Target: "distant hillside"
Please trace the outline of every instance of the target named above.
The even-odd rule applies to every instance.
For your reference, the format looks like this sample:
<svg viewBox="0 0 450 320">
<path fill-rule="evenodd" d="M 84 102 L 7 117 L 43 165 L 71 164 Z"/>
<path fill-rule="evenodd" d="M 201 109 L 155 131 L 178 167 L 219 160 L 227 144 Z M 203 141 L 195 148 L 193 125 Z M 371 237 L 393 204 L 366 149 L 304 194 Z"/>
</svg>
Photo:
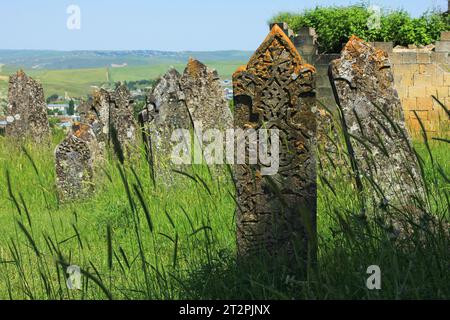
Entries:
<svg viewBox="0 0 450 320">
<path fill-rule="evenodd" d="M 153 80 L 167 71 L 169 67 L 173 66 L 182 72 L 189 58 L 195 58 L 218 70 L 220 76 L 224 79 L 230 79 L 233 72 L 248 60 L 252 52 L 240 51 L 184 52 L 170 52 L 149 50 L 133 51 L 48 51 L 26 50 L 0 50 L 0 91 L 4 94 L 7 90 L 9 76 L 20 68 L 43 84 L 46 97 L 55 94 L 62 95 L 66 93 L 73 97 L 83 97 L 90 93 L 97 87 L 109 83 L 121 81 Z"/>
<path fill-rule="evenodd" d="M 201 52 L 170 52 L 149 50 L 131 51 L 47 51 L 25 50 L 0 50 L 0 63 L 12 68 L 20 68 L 37 70 L 44 69 L 48 70 L 69 69 L 98 68 L 110 66 L 120 67 L 123 66 L 129 66 L 173 64 L 185 63 L 190 56 L 205 62 L 214 61 L 247 61 L 252 52 L 242 51 L 223 51 Z"/>
</svg>

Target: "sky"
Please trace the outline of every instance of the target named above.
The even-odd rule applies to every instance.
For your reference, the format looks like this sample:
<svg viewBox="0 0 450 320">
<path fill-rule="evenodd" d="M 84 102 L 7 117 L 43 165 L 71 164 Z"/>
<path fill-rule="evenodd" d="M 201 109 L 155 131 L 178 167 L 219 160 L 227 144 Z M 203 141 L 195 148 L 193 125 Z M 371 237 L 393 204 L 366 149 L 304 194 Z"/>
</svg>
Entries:
<svg viewBox="0 0 450 320">
<path fill-rule="evenodd" d="M 44 0 L 0 0 L 0 49 L 97 50 L 137 50 L 142 49 L 172 51 L 182 51 L 186 50 L 199 51 L 230 50 L 255 50 L 268 32 L 267 22 L 274 14 L 284 11 L 298 12 L 303 9 L 317 6 L 357 4 L 362 1 L 339 0 L 190 0 Z M 406 10 L 414 16 L 418 16 L 426 10 L 434 7 L 447 8 L 447 0 L 364 0 L 370 4 L 392 9 L 401 8 Z M 71 5 L 76 5 L 79 11 L 68 11 Z"/>
</svg>

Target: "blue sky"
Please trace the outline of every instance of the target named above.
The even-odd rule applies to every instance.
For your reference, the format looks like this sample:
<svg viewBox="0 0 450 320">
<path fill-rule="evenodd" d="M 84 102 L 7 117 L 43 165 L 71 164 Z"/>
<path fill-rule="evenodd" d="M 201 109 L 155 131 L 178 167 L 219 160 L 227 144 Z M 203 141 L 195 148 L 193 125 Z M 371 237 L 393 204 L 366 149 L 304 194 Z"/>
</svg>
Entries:
<svg viewBox="0 0 450 320">
<path fill-rule="evenodd" d="M 42 49 L 65 50 L 123 50 L 148 49 L 178 51 L 183 50 L 224 50 L 229 49 L 254 50 L 268 32 L 266 22 L 276 13 L 282 11 L 298 11 L 318 5 L 345 5 L 362 2 L 347 0 L 195 0 L 189 1 L 181 0 L 31 0 L 2 0 L 0 4 L 0 49 Z M 415 16 L 432 7 L 447 8 L 447 0 L 373 0 L 369 3 L 388 8 L 403 8 Z M 66 25 L 69 16 L 66 12 L 68 5 L 78 5 L 81 10 L 81 30 L 69 30 Z"/>
</svg>

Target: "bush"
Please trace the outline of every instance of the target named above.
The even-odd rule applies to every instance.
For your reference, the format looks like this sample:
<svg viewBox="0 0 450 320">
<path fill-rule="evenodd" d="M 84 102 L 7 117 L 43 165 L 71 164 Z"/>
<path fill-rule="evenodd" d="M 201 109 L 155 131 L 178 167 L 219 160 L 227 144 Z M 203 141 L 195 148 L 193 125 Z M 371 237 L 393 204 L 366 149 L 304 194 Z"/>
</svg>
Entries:
<svg viewBox="0 0 450 320">
<path fill-rule="evenodd" d="M 441 32 L 450 30 L 450 16 L 434 11 L 425 12 L 420 18 L 412 18 L 406 11 L 400 10 L 391 11 L 381 10 L 380 28 L 370 30 L 367 25 L 372 13 L 366 5 L 355 5 L 346 7 L 316 7 L 316 9 L 306 10 L 299 14 L 287 13 L 281 13 L 272 18 L 271 22 L 287 22 L 291 28 L 296 31 L 303 27 L 314 27 L 318 36 L 319 51 L 322 53 L 333 53 L 340 52 L 342 48 L 342 44 L 347 42 L 351 35 L 355 35 L 367 41 L 391 41 L 396 45 L 406 45 L 410 44 L 423 45 L 427 45 L 439 39 Z"/>
</svg>

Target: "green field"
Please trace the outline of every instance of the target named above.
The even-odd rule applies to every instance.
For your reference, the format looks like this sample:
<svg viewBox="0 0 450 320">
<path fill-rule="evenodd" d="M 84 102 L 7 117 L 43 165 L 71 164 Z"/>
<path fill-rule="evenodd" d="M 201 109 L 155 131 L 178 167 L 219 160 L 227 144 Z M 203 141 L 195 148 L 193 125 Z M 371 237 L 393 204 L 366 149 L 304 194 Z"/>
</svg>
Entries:
<svg viewBox="0 0 450 320">
<path fill-rule="evenodd" d="M 107 82 L 107 68 L 94 68 L 90 69 L 44 70 L 24 69 L 28 74 L 43 84 L 44 92 L 46 97 L 56 94 L 63 96 L 66 91 L 70 97 L 84 97 L 89 94 L 94 90 L 91 86 L 100 86 Z M 111 76 L 110 81 L 116 82 L 121 81 L 153 80 L 162 75 L 172 66 L 181 72 L 184 70 L 185 63 L 177 63 L 175 64 L 156 64 L 136 66 L 131 66 L 120 68 L 109 68 Z M 208 66 L 217 70 L 222 79 L 230 79 L 235 70 L 245 62 L 242 61 L 211 61 L 206 63 Z M 7 66 L 0 72 L 0 89 L 7 87 L 8 76 L 17 70 Z"/>
<path fill-rule="evenodd" d="M 449 214 L 449 197 L 450 155 L 447 142 L 429 141 L 432 158 L 424 142 L 416 141 L 416 148 L 423 161 L 432 216 L 440 222 L 436 227 L 412 225 L 414 237 L 397 242 L 389 236 L 390 232 L 379 225 L 361 219 L 361 208 L 354 188 L 345 151 L 337 155 L 343 162 L 337 167 L 331 166 L 325 153 L 319 152 L 319 162 L 324 166 L 319 170 L 318 233 L 319 250 L 317 266 L 309 269 L 308 278 L 304 278 L 304 270 L 294 270 L 262 261 L 236 262 L 234 185 L 226 168 L 209 170 L 202 166 L 189 166 L 182 168 L 187 175 L 172 173 L 173 184 L 166 186 L 167 178 L 157 173 L 156 184 L 152 180 L 147 162 L 142 158 L 122 166 L 112 156 L 98 173 L 95 183 L 96 192 L 91 199 L 61 205 L 56 197 L 53 152 L 55 144 L 64 137 L 58 132 L 51 147 L 25 144 L 23 149 L 0 136 L 0 299 L 280 299 L 450 299 L 450 274 L 448 270 L 450 240 L 444 226 Z M 65 270 L 68 265 L 79 265 L 83 271 L 83 285 L 81 291 L 71 291 L 66 288 Z M 366 268 L 371 265 L 380 265 L 382 272 L 382 291 L 369 291 L 366 287 Z M 374 212 L 382 210 L 376 206 Z"/>
</svg>

